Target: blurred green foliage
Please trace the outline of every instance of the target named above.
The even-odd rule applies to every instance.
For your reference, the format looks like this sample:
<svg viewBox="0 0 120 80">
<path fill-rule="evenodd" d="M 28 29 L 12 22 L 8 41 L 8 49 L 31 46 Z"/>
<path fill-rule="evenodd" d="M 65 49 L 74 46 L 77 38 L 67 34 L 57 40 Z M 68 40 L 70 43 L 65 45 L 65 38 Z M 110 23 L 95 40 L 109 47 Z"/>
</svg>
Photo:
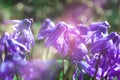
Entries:
<svg viewBox="0 0 120 80">
<path fill-rule="evenodd" d="M 82 5 L 83 5 L 87 6 L 86 11 L 88 11 L 88 14 L 91 14 L 88 10 L 91 10 L 92 14 L 92 15 L 84 15 L 79 14 L 80 9 L 78 9 L 78 13 L 77 17 L 79 18 L 78 20 L 80 23 L 80 18 L 82 19 L 85 17 L 83 16 L 88 17 L 90 16 L 91 19 L 90 20 L 89 18 L 90 22 L 95 21 L 102 21 L 107 20 L 110 24 L 113 27 L 109 30 L 112 31 L 120 31 L 120 25 L 119 27 L 120 21 L 120 0 L 99 0 L 101 1 L 95 0 L 0 0 L 0 22 L 7 19 L 20 19 L 32 17 L 33 18 L 35 22 L 40 22 L 44 20 L 44 19 L 48 17 L 54 20 L 58 19 L 62 16 L 63 18 L 65 13 L 65 16 L 69 15 L 71 13 L 76 14 L 75 10 L 77 10 L 77 7 L 82 7 Z M 85 12 L 83 9 L 83 13 Z M 72 15 L 71 18 L 72 20 Z M 87 22 L 89 22 L 88 20 Z"/>
</svg>

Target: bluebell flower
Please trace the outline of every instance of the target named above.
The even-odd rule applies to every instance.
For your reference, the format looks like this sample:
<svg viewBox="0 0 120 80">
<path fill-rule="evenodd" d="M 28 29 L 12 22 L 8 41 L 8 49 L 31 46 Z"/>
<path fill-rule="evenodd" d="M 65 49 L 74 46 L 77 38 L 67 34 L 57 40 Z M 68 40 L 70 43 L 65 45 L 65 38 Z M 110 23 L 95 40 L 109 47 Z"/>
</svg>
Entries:
<svg viewBox="0 0 120 80">
<path fill-rule="evenodd" d="M 74 64 L 76 65 L 76 68 L 73 75 L 72 79 L 74 80 L 78 79 L 76 80 L 84 80 L 84 76 L 83 78 L 84 74 L 83 71 L 79 68 L 78 64 Z"/>
<path fill-rule="evenodd" d="M 88 34 L 91 38 L 91 41 L 92 43 L 103 37 L 109 36 L 108 35 L 108 29 L 110 26 L 108 22 L 106 21 L 102 22 L 95 22 L 91 24 L 90 23 L 89 30 L 90 30 Z"/>
<path fill-rule="evenodd" d="M 18 54 L 13 54 L 15 55 L 9 54 L 7 56 L 9 59 L 2 62 L 2 64 L 0 66 L 0 79 L 3 80 L 13 80 L 14 76 L 16 73 L 19 74 L 19 71 L 18 73 L 19 69 L 22 69 L 22 66 L 25 65 L 26 65 L 26 61 L 22 59 L 20 55 Z"/>
<path fill-rule="evenodd" d="M 52 31 L 48 37 L 47 36 L 46 45 L 47 47 L 52 46 L 53 46 L 57 49 L 55 50 L 58 50 L 59 53 L 67 54 L 68 49 L 67 42 L 67 33 L 66 35 L 67 31 L 67 25 L 64 24 L 64 22 L 58 22 L 60 23 L 56 24 L 56 29 Z"/>
<path fill-rule="evenodd" d="M 6 45 L 8 52 L 14 53 L 18 54 L 16 53 L 25 52 L 25 51 L 28 52 L 30 51 L 26 48 L 26 46 L 13 39 L 10 39 L 6 41 Z"/>
<path fill-rule="evenodd" d="M 23 78 L 25 80 L 56 80 L 55 76 L 56 77 L 55 75 L 59 74 L 60 65 L 55 61 L 53 60 L 47 61 L 43 61 L 37 60 L 39 61 L 30 61 L 25 65 L 21 67 L 23 69 L 21 70 L 19 69 L 20 76 L 21 74 Z"/>
<path fill-rule="evenodd" d="M 47 37 L 48 37 L 48 36 L 56 27 L 54 23 L 48 18 L 46 19 L 44 19 L 46 20 L 42 23 L 41 28 L 39 31 L 38 35 L 38 39 L 43 39 Z"/>
<path fill-rule="evenodd" d="M 10 37 L 9 33 L 5 32 L 7 33 L 4 33 L 2 37 L 0 39 L 0 63 L 2 63 L 3 59 L 2 57 L 3 53 L 5 50 L 5 44 L 6 42 Z"/>
<path fill-rule="evenodd" d="M 85 44 L 83 43 L 78 43 L 74 44 L 71 48 L 72 49 L 71 52 L 70 58 L 73 62 L 76 61 L 81 61 L 82 60 L 84 56 L 88 54 L 88 50 Z"/>
<path fill-rule="evenodd" d="M 115 77 L 117 77 L 117 79 L 119 79 L 118 72 L 119 74 L 119 70 L 114 71 L 116 70 L 114 69 L 120 69 L 118 68 L 119 66 L 116 67 L 116 64 L 119 64 L 120 59 L 119 56 L 120 55 L 119 52 L 119 34 L 115 32 L 113 32 L 109 34 L 107 35 L 109 36 L 103 37 L 99 39 L 93 43 L 91 43 L 90 50 L 89 61 L 85 62 L 83 62 L 81 61 L 80 63 L 82 67 L 85 71 L 86 72 L 91 76 L 94 77 L 95 75 L 96 70 L 97 70 L 96 77 L 96 79 L 106 79 L 104 78 L 111 79 L 111 80 Z M 100 70 L 102 72 L 99 72 L 99 68 Z M 97 74 L 100 73 L 99 75 Z M 96 66 L 97 64 L 97 68 Z M 114 73 L 114 77 L 113 75 Z"/>
<path fill-rule="evenodd" d="M 91 32 L 92 31 L 95 31 L 104 26 L 105 27 L 109 28 L 110 27 L 108 22 L 106 21 L 102 22 L 92 22 L 89 27 L 90 27 Z"/>
<path fill-rule="evenodd" d="M 42 61 L 38 60 L 34 61 L 28 61 L 24 60 L 18 55 L 13 55 L 12 60 L 6 61 L 3 62 L 0 66 L 0 80 L 6 80 L 8 77 L 8 79 L 11 78 L 11 80 L 13 80 L 15 74 L 17 73 L 18 76 L 19 74 L 20 78 L 21 76 L 23 80 L 54 80 L 55 78 L 54 74 L 55 76 L 58 72 L 59 74 L 60 65 L 55 61 L 50 60 L 52 61 Z"/>
<path fill-rule="evenodd" d="M 30 18 L 30 19 L 16 20 L 7 20 L 2 23 L 5 24 L 14 24 L 14 26 L 13 26 L 15 30 L 15 32 L 14 32 L 12 37 L 19 42 L 23 44 L 30 50 L 31 48 L 34 44 L 34 38 L 31 30 L 31 26 L 33 21 L 34 20 Z"/>
<path fill-rule="evenodd" d="M 8 40 L 10 37 L 9 33 L 5 32 L 7 33 L 4 33 L 2 37 L 0 39 L 0 53 L 1 55 L 4 50 L 4 48 L 6 40 Z"/>
<path fill-rule="evenodd" d="M 93 77 L 96 69 L 94 69 L 96 68 L 90 65 L 86 62 L 85 61 L 81 61 L 80 64 L 80 65 L 83 69 L 85 72 L 86 73 L 90 75 L 92 77 Z M 102 68 L 99 67 L 97 73 L 96 79 L 101 79 L 102 72 Z M 105 76 L 107 74 L 102 74 Z"/>
<path fill-rule="evenodd" d="M 112 48 L 114 44 L 112 39 L 117 35 L 117 34 L 113 32 L 114 33 L 112 33 L 105 37 L 101 38 L 95 42 L 91 44 L 91 52 L 92 54 L 95 53 L 99 52 L 103 49 L 108 49 L 106 48 L 111 49 Z"/>
<path fill-rule="evenodd" d="M 0 80 L 13 80 L 15 70 L 15 66 L 12 62 L 8 61 L 7 62 L 3 62 L 0 66 Z"/>
</svg>

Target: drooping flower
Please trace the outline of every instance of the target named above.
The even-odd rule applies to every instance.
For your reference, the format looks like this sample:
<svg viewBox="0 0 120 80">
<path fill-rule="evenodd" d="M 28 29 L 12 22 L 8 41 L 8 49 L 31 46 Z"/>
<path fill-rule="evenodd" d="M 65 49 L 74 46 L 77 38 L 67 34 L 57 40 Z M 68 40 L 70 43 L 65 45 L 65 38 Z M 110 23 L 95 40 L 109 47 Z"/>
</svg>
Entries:
<svg viewBox="0 0 120 80">
<path fill-rule="evenodd" d="M 46 41 L 46 45 L 47 47 L 52 46 L 54 46 L 58 51 L 59 52 L 65 54 L 67 54 L 67 48 L 68 50 L 67 43 L 67 25 L 63 22 L 58 22 L 60 23 L 56 24 L 56 29 L 51 32 Z"/>
<path fill-rule="evenodd" d="M 106 21 L 102 22 L 92 22 L 94 23 L 90 24 L 89 29 L 90 30 L 88 34 L 91 38 L 91 41 L 92 43 L 103 37 L 106 37 L 108 34 L 108 28 L 110 27 L 108 22 Z"/>
<path fill-rule="evenodd" d="M 112 40 L 117 34 L 113 32 L 114 33 L 112 33 L 107 36 L 102 38 L 91 44 L 91 52 L 92 54 L 98 52 L 99 52 L 103 49 L 108 49 L 106 48 L 111 49 L 112 48 L 114 44 Z"/>
<path fill-rule="evenodd" d="M 81 61 L 80 63 L 81 69 L 82 67 L 86 74 L 87 73 L 88 74 L 92 77 L 94 77 L 95 72 L 96 68 L 90 65 L 86 62 L 85 61 Z M 97 80 L 101 79 L 102 76 L 102 74 L 104 78 L 105 77 L 107 72 L 103 74 L 102 73 L 103 69 L 99 67 L 98 66 L 98 70 L 96 75 L 96 79 L 99 79 Z"/>
<path fill-rule="evenodd" d="M 81 61 L 82 60 L 84 56 L 88 54 L 88 50 L 84 43 L 75 43 L 71 48 L 71 50 L 72 48 L 70 57 L 73 62 L 76 61 Z"/>
<path fill-rule="evenodd" d="M 111 79 L 111 80 L 115 77 L 117 77 L 119 80 L 118 72 L 119 74 L 119 70 L 114 70 L 117 69 L 118 69 L 119 66 L 116 67 L 115 64 L 116 66 L 116 62 L 118 64 L 120 60 L 120 58 L 117 57 L 120 55 L 118 51 L 120 50 L 118 50 L 119 46 L 119 37 L 118 33 L 114 32 L 111 33 L 107 35 L 109 36 L 107 36 L 103 37 L 98 39 L 98 40 L 93 43 L 91 43 L 90 50 L 89 61 L 83 62 L 81 60 L 80 64 L 85 72 L 89 74 L 90 76 L 95 77 L 97 78 L 95 79 Z M 114 76 L 110 76 L 113 75 L 112 72 L 113 74 L 114 72 Z M 101 72 L 98 71 L 100 70 Z M 99 75 L 97 74 L 100 73 Z M 95 73 L 96 71 L 96 75 Z"/>
<path fill-rule="evenodd" d="M 31 30 L 31 26 L 33 21 L 34 20 L 30 18 L 30 19 L 16 20 L 7 20 L 2 23 L 5 24 L 16 24 L 13 26 L 15 30 L 12 37 L 19 42 L 23 44 L 30 50 L 31 48 L 34 44 L 34 38 Z"/>
<path fill-rule="evenodd" d="M 90 29 L 91 31 L 95 31 L 99 29 L 100 27 L 104 26 L 108 28 L 110 27 L 108 22 L 106 21 L 102 21 L 104 22 L 92 22 L 90 25 Z"/>
<path fill-rule="evenodd" d="M 28 52 L 30 51 L 26 48 L 26 46 L 13 39 L 10 39 L 6 41 L 6 45 L 8 52 L 14 53 L 18 54 L 16 53 L 25 52 L 25 51 Z"/>
<path fill-rule="evenodd" d="M 8 40 L 10 37 L 9 33 L 5 32 L 7 33 L 4 33 L 2 37 L 0 39 L 0 54 L 2 54 L 2 52 L 3 52 L 5 48 L 4 48 L 6 40 Z"/>
<path fill-rule="evenodd" d="M 6 31 L 6 33 L 4 33 L 2 37 L 0 39 L 0 62 L 1 64 L 3 60 L 2 55 L 5 50 L 5 45 L 6 41 L 10 38 L 10 33 L 9 35 Z"/>
<path fill-rule="evenodd" d="M 56 27 L 54 23 L 48 18 L 46 19 L 45 20 L 42 24 L 41 29 L 39 31 L 38 35 L 38 39 L 43 39 L 47 37 L 48 37 L 48 36 Z"/>
</svg>

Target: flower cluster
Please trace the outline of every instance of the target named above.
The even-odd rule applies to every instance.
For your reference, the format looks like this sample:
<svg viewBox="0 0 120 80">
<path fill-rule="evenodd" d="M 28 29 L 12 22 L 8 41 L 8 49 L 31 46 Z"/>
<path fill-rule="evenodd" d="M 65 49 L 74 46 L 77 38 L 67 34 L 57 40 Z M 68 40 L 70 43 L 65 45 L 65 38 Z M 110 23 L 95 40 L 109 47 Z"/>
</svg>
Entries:
<svg viewBox="0 0 120 80">
<path fill-rule="evenodd" d="M 120 34 L 116 32 L 114 32 L 108 33 L 108 29 L 111 27 L 107 21 L 99 22 L 94 22 L 88 25 L 82 24 L 78 24 L 77 26 L 73 26 L 66 23 L 62 21 L 57 22 L 56 24 L 49 19 L 47 18 L 42 24 L 41 28 L 38 35 L 38 39 L 41 40 L 45 40 L 45 44 L 47 48 L 48 47 L 52 46 L 57 50 L 60 55 L 63 55 L 63 66 L 64 68 L 64 60 L 66 60 L 73 65 L 74 65 L 73 75 L 71 78 L 74 80 L 84 80 L 84 74 L 88 74 L 91 78 L 91 80 L 113 80 L 115 79 L 120 80 Z M 34 37 L 31 30 L 32 22 L 33 24 L 33 19 L 29 18 L 31 19 L 15 20 L 7 20 L 3 22 L 4 25 L 11 24 L 13 24 L 14 31 L 11 35 L 7 32 L 5 32 L 0 38 L 0 80 L 15 80 L 13 79 L 18 78 L 21 80 L 57 80 L 59 79 L 55 77 L 62 73 L 58 70 L 62 70 L 60 67 L 61 64 L 59 64 L 55 61 L 54 60 L 50 61 L 28 61 L 26 57 L 27 57 L 27 53 L 29 55 L 31 50 L 34 45 Z M 63 77 L 65 72 L 63 67 Z"/>
<path fill-rule="evenodd" d="M 4 25 L 9 24 L 15 24 L 13 25 L 14 29 L 15 29 L 13 34 L 10 34 L 7 32 L 6 31 L 0 39 L 0 61 L 1 59 L 0 66 L 0 80 L 12 80 L 17 73 L 20 73 L 20 68 L 26 64 L 27 64 L 26 57 L 26 53 L 29 53 L 30 51 L 30 47 L 31 49 L 34 44 L 34 40 L 33 35 L 30 28 L 32 23 L 32 19 L 26 19 L 22 20 L 8 20 L 3 22 Z M 3 56 L 4 54 L 4 58 Z"/>
<path fill-rule="evenodd" d="M 17 20 L 7 20 L 3 22 L 4 25 L 11 24 L 15 24 L 13 25 L 14 31 L 12 34 L 10 34 L 7 32 L 4 33 L 2 37 L 0 37 L 0 80 L 16 80 L 17 77 L 17 80 L 49 80 L 46 78 L 52 79 L 54 75 L 54 72 L 57 71 L 58 67 L 59 67 L 57 63 L 54 61 L 45 61 L 47 62 L 39 61 L 28 61 L 26 57 L 30 54 L 30 51 L 31 49 L 34 45 L 34 38 L 31 30 L 31 26 L 33 22 L 34 21 L 30 18 L 31 19 Z M 54 70 L 52 69 L 52 65 L 54 65 Z M 46 72 L 48 72 L 52 75 L 50 75 Z M 45 74 L 47 77 L 47 78 L 44 76 Z"/>
<path fill-rule="evenodd" d="M 55 24 L 49 19 L 46 19 L 43 23 L 39 32 L 38 39 L 46 39 L 46 45 L 47 47 L 52 46 L 61 54 L 65 56 L 69 56 L 71 62 L 77 64 L 75 72 L 73 76 L 73 80 L 83 80 L 83 74 L 86 73 L 90 75 L 93 80 L 99 80 L 103 79 L 107 80 L 111 80 L 115 78 L 120 79 L 119 72 L 120 74 L 120 34 L 116 32 L 114 32 L 108 33 L 108 30 L 110 27 L 109 23 L 107 21 L 101 22 L 94 22 L 87 26 L 84 24 L 80 24 L 77 26 L 73 26 L 68 24 L 61 21 Z M 80 67 L 80 68 L 78 67 L 79 65 Z M 76 76 L 77 74 L 77 78 Z M 77 73 L 78 72 L 80 73 Z"/>
</svg>

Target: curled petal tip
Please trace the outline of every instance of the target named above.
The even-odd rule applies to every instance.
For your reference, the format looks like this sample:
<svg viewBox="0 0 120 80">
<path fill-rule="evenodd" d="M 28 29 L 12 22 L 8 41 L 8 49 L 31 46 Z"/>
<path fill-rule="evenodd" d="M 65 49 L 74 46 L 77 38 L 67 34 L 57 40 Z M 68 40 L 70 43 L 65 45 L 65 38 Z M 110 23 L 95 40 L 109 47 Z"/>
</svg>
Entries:
<svg viewBox="0 0 120 80">
<path fill-rule="evenodd" d="M 2 22 L 3 25 L 14 24 L 18 24 L 22 21 L 20 20 L 7 20 Z"/>
</svg>

